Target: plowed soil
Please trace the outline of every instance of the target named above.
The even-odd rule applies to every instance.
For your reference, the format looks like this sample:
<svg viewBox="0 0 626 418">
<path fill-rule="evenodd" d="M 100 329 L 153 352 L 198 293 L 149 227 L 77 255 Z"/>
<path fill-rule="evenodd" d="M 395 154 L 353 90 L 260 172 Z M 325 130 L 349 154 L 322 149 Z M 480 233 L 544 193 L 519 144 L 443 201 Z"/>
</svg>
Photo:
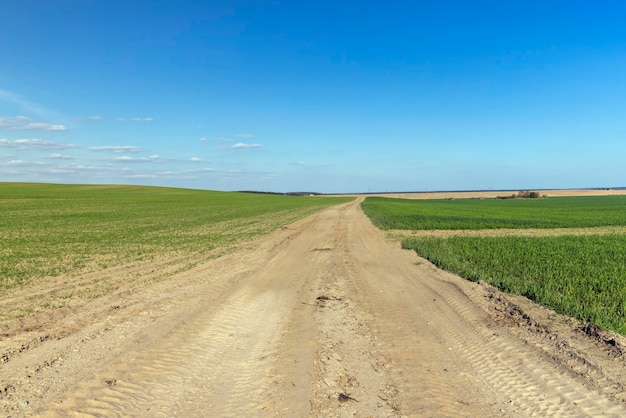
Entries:
<svg viewBox="0 0 626 418">
<path fill-rule="evenodd" d="M 242 245 L 230 253 L 186 269 L 173 260 L 113 269 L 87 279 L 116 282 L 114 292 L 77 305 L 33 313 L 0 325 L 0 415 L 5 416 L 259 416 L 374 417 L 397 416 L 626 416 L 624 338 L 558 315 L 523 298 L 505 295 L 486 285 L 469 282 L 432 266 L 371 225 L 356 201 L 327 209 L 271 234 Z M 41 296 L 74 288 L 78 279 L 66 279 L 40 291 Z M 5 310 L 25 302 L 30 297 L 26 289 L 0 301 Z M 145 278 L 126 287 L 118 279 L 122 274 Z M 167 280 L 151 280 L 164 275 Z"/>
</svg>

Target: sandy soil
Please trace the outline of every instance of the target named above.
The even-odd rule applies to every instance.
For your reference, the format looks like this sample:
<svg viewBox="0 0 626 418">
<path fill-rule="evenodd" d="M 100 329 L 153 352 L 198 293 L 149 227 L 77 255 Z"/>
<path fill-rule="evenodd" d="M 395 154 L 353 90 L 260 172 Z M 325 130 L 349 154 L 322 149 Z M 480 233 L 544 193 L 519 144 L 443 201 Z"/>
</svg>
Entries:
<svg viewBox="0 0 626 418">
<path fill-rule="evenodd" d="M 80 303 L 8 320 L 0 325 L 0 416 L 256 416 L 376 417 L 395 416 L 626 416 L 626 372 L 624 338 L 555 314 L 520 297 L 507 296 L 484 284 L 470 283 L 439 269 L 407 250 L 372 226 L 355 202 L 327 209 L 281 230 L 245 244 L 230 253 L 185 270 L 174 260 L 161 260 L 159 265 L 136 265 L 103 272 L 88 280 L 115 281 L 115 292 Z M 80 279 L 60 281 L 39 294 L 70 290 Z M 28 300 L 27 291 L 0 300 L 5 309 Z M 126 288 L 117 277 L 127 274 L 145 278 Z M 167 274 L 168 280 L 152 280 L 155 274 Z"/>
</svg>

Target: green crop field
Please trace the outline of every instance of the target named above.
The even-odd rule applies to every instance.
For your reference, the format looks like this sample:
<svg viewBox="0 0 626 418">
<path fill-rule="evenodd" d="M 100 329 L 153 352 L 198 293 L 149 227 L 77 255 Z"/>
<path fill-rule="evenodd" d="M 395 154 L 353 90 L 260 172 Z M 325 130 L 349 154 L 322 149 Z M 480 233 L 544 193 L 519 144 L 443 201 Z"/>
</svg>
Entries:
<svg viewBox="0 0 626 418">
<path fill-rule="evenodd" d="M 403 241 L 403 247 L 413 250 L 439 267 L 456 273 L 472 281 L 482 280 L 508 292 L 523 295 L 558 312 L 626 334 L 626 235 L 587 236 L 531 237 L 490 237 L 408 238 Z"/>
<path fill-rule="evenodd" d="M 446 200 L 416 200 L 369 197 L 362 202 L 362 208 L 375 225 L 383 230 L 398 229 L 402 230 L 453 229 L 492 229 L 511 228 L 515 229 L 538 228 L 555 228 L 617 226 L 626 226 L 626 196 L 604 196 L 600 197 L 567 197 L 540 199 L 522 199 L 500 200 L 494 199 L 476 200 L 468 199 Z"/>
<path fill-rule="evenodd" d="M 323 208 L 349 200 L 344 198 L 316 197 L 297 197 L 257 194 L 217 192 L 153 187 L 63 185 L 0 183 L 0 291 L 48 277 L 96 270 L 132 261 L 145 260 L 158 255 L 208 254 L 212 250 L 223 248 L 256 235 L 267 233 Z"/>
<path fill-rule="evenodd" d="M 594 235 L 528 236 L 481 237 L 454 235 L 447 237 L 410 237 L 403 240 L 402 247 L 413 250 L 439 267 L 456 273 L 470 280 L 483 280 L 504 291 L 523 295 L 560 313 L 574 317 L 626 335 L 626 235 L 617 233 L 616 227 L 612 235 Z M 626 224 L 626 198 L 622 196 L 559 198 L 516 200 L 410 200 L 369 197 L 361 204 L 365 212 L 380 229 L 402 229 L 414 231 L 430 229 L 449 230 L 524 229 L 571 228 L 606 227 L 622 226 Z"/>
</svg>

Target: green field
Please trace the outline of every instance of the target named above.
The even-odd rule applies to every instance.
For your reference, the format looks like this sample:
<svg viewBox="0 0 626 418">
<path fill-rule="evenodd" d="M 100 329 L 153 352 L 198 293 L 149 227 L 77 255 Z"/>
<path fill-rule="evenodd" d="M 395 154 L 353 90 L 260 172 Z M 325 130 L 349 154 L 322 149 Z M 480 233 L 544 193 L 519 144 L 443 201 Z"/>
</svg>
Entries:
<svg viewBox="0 0 626 418">
<path fill-rule="evenodd" d="M 558 312 L 622 333 L 626 335 L 626 235 L 616 233 L 602 236 L 596 235 L 474 237 L 466 236 L 404 238 L 402 247 L 413 250 L 439 267 L 456 273 L 470 280 L 483 280 L 504 291 L 523 295 Z M 626 224 L 626 198 L 621 196 L 604 197 L 558 198 L 517 200 L 409 200 L 368 197 L 362 204 L 364 211 L 380 229 L 419 230 L 432 229 L 460 231 L 508 228 L 515 229 L 546 228 L 579 228 L 603 226 L 622 226 Z"/>
<path fill-rule="evenodd" d="M 537 228 L 557 228 L 615 226 L 626 226 L 626 196 L 607 196 L 605 197 L 567 197 L 540 199 L 522 199 L 500 200 L 494 199 L 476 200 L 468 199 L 446 200 L 417 200 L 368 197 L 362 204 L 362 208 L 375 225 L 381 229 L 420 230 L 436 229 L 453 230 L 499 229 L 506 228 L 518 229 Z"/>
<path fill-rule="evenodd" d="M 626 334 L 626 235 L 586 236 L 532 237 L 490 237 L 408 238 L 403 241 L 403 247 L 413 250 L 439 267 L 453 272 L 472 281 L 483 280 L 504 291 L 523 295 L 558 312 Z"/>
<path fill-rule="evenodd" d="M 349 200 L 344 198 L 316 197 L 295 197 L 259 194 L 233 193 L 151 187 L 119 186 L 64 185 L 0 183 L 0 289 L 9 289 L 51 276 L 86 272 L 134 261 L 145 260 L 158 255 L 200 255 L 276 229 L 323 208 Z"/>
</svg>

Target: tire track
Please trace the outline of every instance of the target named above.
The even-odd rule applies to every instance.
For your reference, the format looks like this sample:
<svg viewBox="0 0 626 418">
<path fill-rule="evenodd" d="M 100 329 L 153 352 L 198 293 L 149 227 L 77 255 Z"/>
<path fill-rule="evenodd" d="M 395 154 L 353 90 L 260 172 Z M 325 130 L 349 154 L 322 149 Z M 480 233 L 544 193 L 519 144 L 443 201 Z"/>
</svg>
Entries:
<svg viewBox="0 0 626 418">
<path fill-rule="evenodd" d="M 397 416 L 394 400 L 395 388 L 391 386 L 384 369 L 373 366 L 379 357 L 374 339 L 369 330 L 370 318 L 362 311 L 351 295 L 351 284 L 354 280 L 347 244 L 347 212 L 355 210 L 353 205 L 342 208 L 333 227 L 336 232 L 330 245 L 323 247 L 328 250 L 324 256 L 326 269 L 317 283 L 314 316 L 318 329 L 317 341 L 318 349 L 315 354 L 316 376 L 315 394 L 312 409 L 313 415 L 321 417 L 342 416 Z"/>
<path fill-rule="evenodd" d="M 557 413 L 573 416 L 624 416 L 626 409 L 611 402 L 594 391 L 590 391 L 578 382 L 563 375 L 549 363 L 523 343 L 502 330 L 497 332 L 481 325 L 480 318 L 475 314 L 475 320 L 462 329 L 449 327 L 446 330 L 457 347 L 465 349 L 464 357 L 477 371 L 479 376 L 488 386 L 502 388 L 501 392 L 506 393 L 515 409 L 526 415 L 547 415 Z M 454 283 L 439 281 L 438 293 L 455 314 L 465 318 L 471 318 L 474 313 L 469 308 L 468 299 Z"/>
<path fill-rule="evenodd" d="M 238 410 L 253 411 L 255 405 L 259 405 L 263 394 L 263 383 L 270 358 L 263 359 L 264 349 L 280 336 L 281 320 L 272 311 L 276 301 L 272 292 L 252 297 L 248 289 L 244 288 L 230 296 L 212 316 L 211 320 L 205 323 L 202 317 L 192 319 L 168 336 L 166 341 L 142 352 L 136 353 L 88 382 L 82 383 L 68 396 L 72 401 L 59 402 L 51 406 L 57 416 L 64 416 L 71 412 L 97 416 L 126 416 L 144 413 L 156 416 L 168 416 L 184 413 L 187 406 L 193 405 L 192 415 L 202 410 L 215 412 L 222 416 L 237 415 Z M 259 333 L 263 316 L 273 325 Z M 211 394 L 210 399 L 198 399 L 197 393 Z M 248 399 L 235 405 L 229 400 L 234 397 L 239 400 Z M 243 356 L 250 361 L 238 363 L 239 356 Z"/>
</svg>

